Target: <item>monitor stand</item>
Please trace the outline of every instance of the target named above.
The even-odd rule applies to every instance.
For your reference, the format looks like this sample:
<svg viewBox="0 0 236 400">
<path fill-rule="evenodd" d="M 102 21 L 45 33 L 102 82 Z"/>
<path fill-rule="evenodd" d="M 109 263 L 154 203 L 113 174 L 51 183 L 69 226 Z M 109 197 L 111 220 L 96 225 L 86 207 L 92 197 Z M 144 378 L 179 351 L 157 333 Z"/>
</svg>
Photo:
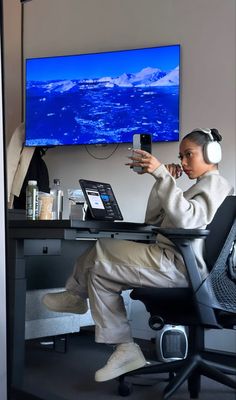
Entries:
<svg viewBox="0 0 236 400">
<path fill-rule="evenodd" d="M 94 218 L 93 218 L 89 208 L 88 206 L 85 212 L 85 220 L 94 220 Z"/>
</svg>

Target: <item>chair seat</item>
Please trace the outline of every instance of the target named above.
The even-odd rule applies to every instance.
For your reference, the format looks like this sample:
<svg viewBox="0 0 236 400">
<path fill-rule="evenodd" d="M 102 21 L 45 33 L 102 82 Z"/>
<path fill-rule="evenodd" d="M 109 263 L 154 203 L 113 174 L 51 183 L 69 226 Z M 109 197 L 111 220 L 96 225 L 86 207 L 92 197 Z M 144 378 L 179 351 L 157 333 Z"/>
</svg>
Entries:
<svg viewBox="0 0 236 400">
<path fill-rule="evenodd" d="M 160 315 L 166 324 L 178 324 L 181 316 L 182 325 L 186 325 L 198 323 L 198 321 L 192 299 L 192 293 L 191 289 L 187 288 L 136 288 L 132 290 L 130 295 L 132 299 L 139 300 L 143 302 L 147 310 L 151 316 L 156 316 Z"/>
<path fill-rule="evenodd" d="M 135 300 L 139 300 L 143 302 L 147 310 L 151 316 L 161 316 L 165 324 L 169 324 L 178 325 L 180 320 L 182 325 L 199 325 L 199 318 L 192 300 L 193 294 L 191 288 L 134 288 L 130 294 L 130 297 Z M 236 323 L 236 314 L 220 310 L 216 310 L 217 319 L 220 325 L 221 325 L 225 328 L 232 328 Z"/>
</svg>

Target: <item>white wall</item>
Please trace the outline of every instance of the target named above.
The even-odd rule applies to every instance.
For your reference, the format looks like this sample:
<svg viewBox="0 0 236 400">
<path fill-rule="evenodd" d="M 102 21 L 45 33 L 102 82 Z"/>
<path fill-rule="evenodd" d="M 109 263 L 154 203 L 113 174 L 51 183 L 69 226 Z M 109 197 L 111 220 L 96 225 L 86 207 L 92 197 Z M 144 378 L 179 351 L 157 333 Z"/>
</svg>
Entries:
<svg viewBox="0 0 236 400">
<path fill-rule="evenodd" d="M 180 43 L 182 50 L 181 107 L 181 131 L 183 135 L 194 127 L 217 127 L 223 135 L 223 148 L 224 158 L 221 164 L 221 172 L 235 187 L 236 183 L 236 127 L 235 112 L 236 108 L 235 49 L 235 35 L 236 5 L 235 0 L 164 0 L 85 0 L 35 0 L 25 4 L 25 33 L 24 40 L 26 57 L 54 55 L 135 48 Z M 149 190 L 153 182 L 150 176 L 137 176 L 124 166 L 128 152 L 126 145 L 121 145 L 111 157 L 105 160 L 96 160 L 87 153 L 84 147 L 49 149 L 45 159 L 49 168 L 50 178 L 61 178 L 65 187 L 77 187 L 79 178 L 97 179 L 111 182 L 126 220 L 142 221 Z M 177 161 L 178 143 L 171 144 L 155 144 L 152 152 L 164 162 Z M 98 157 L 107 156 L 113 151 L 115 145 L 110 145 L 105 148 L 90 147 L 91 152 Z M 186 186 L 188 180 L 184 179 L 180 185 Z"/>
</svg>

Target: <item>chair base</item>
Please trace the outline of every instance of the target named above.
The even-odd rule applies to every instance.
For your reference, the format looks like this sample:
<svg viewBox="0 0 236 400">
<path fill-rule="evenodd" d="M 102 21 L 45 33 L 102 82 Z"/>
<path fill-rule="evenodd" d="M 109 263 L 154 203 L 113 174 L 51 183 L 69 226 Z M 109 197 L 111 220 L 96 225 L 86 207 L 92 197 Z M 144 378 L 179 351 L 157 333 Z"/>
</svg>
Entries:
<svg viewBox="0 0 236 400">
<path fill-rule="evenodd" d="M 162 399 L 166 400 L 169 399 L 180 386 L 186 381 L 188 381 L 188 389 L 191 399 L 198 399 L 201 386 L 201 375 L 232 388 L 236 389 L 236 380 L 227 375 L 236 375 L 235 360 L 233 356 L 224 354 L 217 354 L 212 352 L 204 351 L 202 353 L 190 356 L 183 360 L 164 363 L 153 364 L 130 372 L 119 377 L 119 382 L 118 393 L 122 396 L 128 396 L 132 390 L 132 384 L 125 382 L 125 378 L 129 376 L 169 373 L 169 382 L 164 390 Z"/>
</svg>

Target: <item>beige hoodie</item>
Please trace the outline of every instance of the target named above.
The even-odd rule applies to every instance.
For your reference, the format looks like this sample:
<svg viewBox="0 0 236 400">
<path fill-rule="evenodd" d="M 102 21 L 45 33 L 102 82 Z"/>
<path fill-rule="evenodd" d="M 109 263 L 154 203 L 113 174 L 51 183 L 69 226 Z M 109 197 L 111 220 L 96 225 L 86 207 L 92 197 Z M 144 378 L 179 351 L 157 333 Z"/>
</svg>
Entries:
<svg viewBox="0 0 236 400">
<path fill-rule="evenodd" d="M 152 173 L 156 181 L 150 194 L 147 206 L 145 221 L 147 223 L 163 227 L 192 229 L 197 228 L 205 229 L 207 225 L 211 222 L 218 208 L 224 200 L 226 196 L 233 194 L 233 189 L 226 179 L 220 175 L 218 170 L 214 170 L 206 173 L 197 179 L 196 183 L 191 186 L 187 191 L 183 192 L 177 185 L 175 180 L 166 169 L 163 164 Z M 195 239 L 192 246 L 196 256 L 202 277 L 205 278 L 207 274 L 206 265 L 204 259 L 204 240 Z M 179 269 L 184 270 L 184 264 L 173 243 L 161 235 L 157 235 L 158 246 L 174 254 L 179 261 Z"/>
</svg>

